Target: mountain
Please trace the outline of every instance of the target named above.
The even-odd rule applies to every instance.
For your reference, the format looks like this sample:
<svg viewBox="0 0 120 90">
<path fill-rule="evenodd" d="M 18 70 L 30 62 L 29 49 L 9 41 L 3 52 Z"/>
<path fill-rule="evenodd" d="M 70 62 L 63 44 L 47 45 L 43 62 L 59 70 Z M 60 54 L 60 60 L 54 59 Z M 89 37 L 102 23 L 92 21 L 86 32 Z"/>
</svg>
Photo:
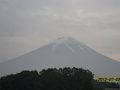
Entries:
<svg viewBox="0 0 120 90">
<path fill-rule="evenodd" d="M 38 70 L 40 71 L 41 69 L 53 67 L 59 68 L 60 67 L 82 67 L 82 68 L 91 70 L 95 75 L 96 76 L 105 76 L 103 75 L 112 76 L 120 76 L 120 62 L 118 61 L 113 60 L 97 52 L 90 48 L 86 45 L 72 38 L 67 38 L 61 37 L 63 38 L 58 38 L 58 39 L 52 42 L 51 43 L 31 52 L 9 61 L 2 63 L 0 63 L 0 76 L 6 75 L 8 74 L 17 73 L 23 70 Z"/>
</svg>

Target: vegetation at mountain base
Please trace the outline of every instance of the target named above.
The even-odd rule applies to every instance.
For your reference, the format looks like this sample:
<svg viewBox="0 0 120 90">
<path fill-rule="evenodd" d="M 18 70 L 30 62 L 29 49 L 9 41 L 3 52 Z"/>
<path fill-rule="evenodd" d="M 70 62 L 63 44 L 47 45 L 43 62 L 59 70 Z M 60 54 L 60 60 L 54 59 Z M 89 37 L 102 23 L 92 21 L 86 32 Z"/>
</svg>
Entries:
<svg viewBox="0 0 120 90">
<path fill-rule="evenodd" d="M 55 68 L 43 69 L 43 70 L 39 72 L 35 71 L 23 71 L 19 73 L 15 74 L 8 75 L 0 78 L 0 90 L 101 90 L 105 88 L 107 84 L 108 87 L 110 85 L 107 83 L 99 83 L 94 80 L 94 76 L 91 71 L 82 69 L 83 68 L 78 68 L 72 67 L 74 68 L 66 67 L 64 68 L 58 68 L 60 69 Z M 112 85 L 117 87 L 117 85 L 112 84 Z M 102 87 L 99 86 L 103 85 L 102 86 Z"/>
<path fill-rule="evenodd" d="M 118 89 L 120 88 L 118 83 L 116 83 L 110 82 L 112 83 L 108 82 L 99 82 L 95 81 L 94 86 L 94 88 L 97 88 L 99 90 L 104 90 L 105 88 Z"/>
</svg>

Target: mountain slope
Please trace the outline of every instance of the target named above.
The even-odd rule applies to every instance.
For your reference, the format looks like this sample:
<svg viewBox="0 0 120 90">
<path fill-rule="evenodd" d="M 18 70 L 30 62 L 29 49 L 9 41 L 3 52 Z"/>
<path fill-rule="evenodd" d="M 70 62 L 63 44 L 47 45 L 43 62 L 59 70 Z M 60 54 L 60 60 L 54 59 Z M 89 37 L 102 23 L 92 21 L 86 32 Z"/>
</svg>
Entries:
<svg viewBox="0 0 120 90">
<path fill-rule="evenodd" d="M 36 50 L 26 54 L 14 59 L 7 62 L 1 63 L 0 66 L 0 74 L 3 75 L 20 72 L 20 71 L 25 70 L 40 70 L 45 68 L 54 67 L 80 67 L 91 70 L 96 76 L 102 76 L 106 75 L 111 76 L 120 76 L 120 62 L 113 60 L 105 56 L 98 53 L 84 44 L 72 38 L 58 38 L 57 40 L 51 43 Z"/>
</svg>

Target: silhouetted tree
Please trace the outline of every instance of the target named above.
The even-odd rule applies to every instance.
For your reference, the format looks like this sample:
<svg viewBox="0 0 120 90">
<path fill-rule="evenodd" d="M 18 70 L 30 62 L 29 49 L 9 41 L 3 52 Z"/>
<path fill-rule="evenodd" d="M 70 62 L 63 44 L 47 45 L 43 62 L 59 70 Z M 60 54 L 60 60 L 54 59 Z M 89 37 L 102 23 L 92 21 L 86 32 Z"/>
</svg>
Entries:
<svg viewBox="0 0 120 90">
<path fill-rule="evenodd" d="M 45 69 L 38 73 L 37 71 L 22 71 L 21 73 L 9 75 L 1 78 L 0 81 L 0 90 L 93 90 L 93 76 L 92 72 L 88 71 L 90 70 L 85 70 L 81 68 L 74 68 L 66 67 L 64 68 L 58 68 L 60 69 L 53 68 Z"/>
</svg>

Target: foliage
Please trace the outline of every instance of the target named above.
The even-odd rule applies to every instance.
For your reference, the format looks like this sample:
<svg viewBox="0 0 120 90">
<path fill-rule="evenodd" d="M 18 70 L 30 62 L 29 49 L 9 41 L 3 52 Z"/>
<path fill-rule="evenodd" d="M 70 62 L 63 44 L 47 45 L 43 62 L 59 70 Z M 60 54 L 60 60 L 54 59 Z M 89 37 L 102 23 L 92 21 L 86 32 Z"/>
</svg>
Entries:
<svg viewBox="0 0 120 90">
<path fill-rule="evenodd" d="M 81 68 L 74 68 L 76 67 L 72 68 L 66 67 L 64 68 L 58 68 L 60 69 L 53 68 L 45 69 L 38 73 L 37 71 L 23 71 L 19 73 L 6 76 L 1 78 L 0 81 L 0 90 L 93 90 L 93 76 L 92 72 L 88 71 L 90 70 L 85 70 Z"/>
<path fill-rule="evenodd" d="M 106 82 L 100 82 L 94 81 L 94 87 L 100 90 L 104 90 L 105 88 L 109 88 L 116 89 L 120 88 L 118 83 L 114 83 Z"/>
</svg>

